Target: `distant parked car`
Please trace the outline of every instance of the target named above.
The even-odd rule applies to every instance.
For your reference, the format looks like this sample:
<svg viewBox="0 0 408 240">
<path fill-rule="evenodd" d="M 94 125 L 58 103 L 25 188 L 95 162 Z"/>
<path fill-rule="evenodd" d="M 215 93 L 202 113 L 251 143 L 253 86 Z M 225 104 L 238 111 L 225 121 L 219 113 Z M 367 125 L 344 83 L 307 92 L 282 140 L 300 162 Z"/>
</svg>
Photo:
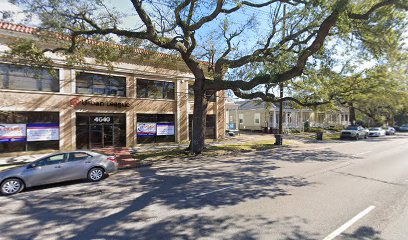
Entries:
<svg viewBox="0 0 408 240">
<path fill-rule="evenodd" d="M 386 135 L 394 135 L 396 131 L 393 127 L 387 127 L 383 129 L 386 131 Z"/>
<path fill-rule="evenodd" d="M 11 195 L 19 192 L 26 188 L 41 185 L 81 179 L 87 179 L 93 182 L 100 181 L 104 176 L 117 170 L 118 164 L 114 156 L 109 156 L 94 152 L 88 151 L 75 151 L 73 152 L 66 152 L 48 155 L 26 165 L 6 170 L 0 172 L 0 193 L 4 195 Z"/>
<path fill-rule="evenodd" d="M 362 138 L 366 139 L 368 135 L 368 131 L 364 128 L 360 126 L 356 126 L 350 125 L 352 126 L 349 126 L 344 130 L 341 131 L 340 136 L 341 139 L 350 138 L 358 140 L 358 139 Z"/>
<path fill-rule="evenodd" d="M 399 128 L 399 131 L 403 132 L 407 132 L 408 130 L 408 124 L 403 124 L 405 125 L 401 125 Z"/>
<path fill-rule="evenodd" d="M 376 136 L 377 137 L 384 136 L 386 135 L 386 131 L 382 128 L 380 127 L 376 127 L 378 128 L 369 128 L 369 136 L 372 137 Z"/>
</svg>

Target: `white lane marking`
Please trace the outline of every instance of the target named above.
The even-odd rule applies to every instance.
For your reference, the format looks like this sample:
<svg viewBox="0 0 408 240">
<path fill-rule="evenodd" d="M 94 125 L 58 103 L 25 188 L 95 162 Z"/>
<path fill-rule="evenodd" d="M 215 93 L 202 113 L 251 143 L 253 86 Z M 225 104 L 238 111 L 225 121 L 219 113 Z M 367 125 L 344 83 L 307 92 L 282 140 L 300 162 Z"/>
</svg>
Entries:
<svg viewBox="0 0 408 240">
<path fill-rule="evenodd" d="M 352 225 L 360 219 L 362 218 L 375 208 L 376 207 L 372 205 L 370 206 L 358 214 L 350 220 L 337 229 L 322 240 L 331 240 L 337 237 L 338 236 Z"/>
<path fill-rule="evenodd" d="M 229 189 L 235 188 L 239 185 L 244 185 L 246 184 L 255 182 L 265 180 L 272 178 L 276 177 L 275 176 L 271 176 L 269 177 L 256 179 L 256 180 L 249 181 L 233 185 L 233 186 L 226 187 L 215 190 L 208 192 L 203 193 L 188 197 L 185 199 L 190 199 L 199 197 L 210 194 L 218 192 Z"/>
<path fill-rule="evenodd" d="M 357 156 L 364 155 L 365 154 L 373 152 L 371 151 L 365 151 L 367 152 L 362 152 L 355 154 L 351 155 L 353 156 Z"/>
</svg>

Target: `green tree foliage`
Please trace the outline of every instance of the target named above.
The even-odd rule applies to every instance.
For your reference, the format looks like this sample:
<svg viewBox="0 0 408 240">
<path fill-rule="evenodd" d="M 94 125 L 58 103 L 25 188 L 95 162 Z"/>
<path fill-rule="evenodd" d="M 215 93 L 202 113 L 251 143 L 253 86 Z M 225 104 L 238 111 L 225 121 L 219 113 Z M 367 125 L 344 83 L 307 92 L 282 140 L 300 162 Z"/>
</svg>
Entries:
<svg viewBox="0 0 408 240">
<path fill-rule="evenodd" d="M 278 0 L 250 1 L 220 0 L 209 1 L 193 0 L 175 0 L 153 1 L 130 0 L 129 12 L 118 11 L 109 1 L 97 0 L 10 0 L 23 8 L 28 15 L 36 15 L 41 21 L 41 29 L 59 34 L 65 38 L 66 45 L 53 48 L 45 48 L 42 52 L 60 52 L 70 55 L 69 59 L 80 61 L 87 53 L 81 52 L 87 39 L 118 42 L 117 38 L 129 39 L 121 43 L 141 44 L 146 41 L 163 51 L 176 53 L 195 77 L 194 90 L 194 129 L 193 152 L 200 153 L 204 146 L 205 116 L 207 112 L 207 101 L 204 96 L 206 90 L 233 90 L 239 97 L 250 98 L 260 97 L 265 100 L 276 101 L 277 97 L 271 92 L 259 91 L 245 92 L 263 85 L 271 87 L 281 82 L 287 82 L 302 75 L 310 65 L 317 64 L 314 56 L 331 51 L 327 41 L 352 41 L 367 54 L 378 58 L 391 51 L 400 40 L 402 28 L 406 22 L 406 12 L 408 5 L 405 0 L 371 0 L 363 1 L 341 0 L 332 1 L 326 0 L 313 1 L 295 0 L 282 1 Z M 251 75 L 242 75 L 237 78 L 225 77 L 225 73 L 235 69 L 244 68 L 253 64 L 268 64 L 267 71 L 257 71 Z M 254 15 L 247 19 L 241 24 L 237 23 L 245 9 L 264 9 L 269 7 L 267 19 Z M 117 54 L 113 54 L 107 50 L 92 51 L 93 56 L 100 55 L 102 63 L 108 63 L 117 59 Z M 220 43 L 214 41 L 214 48 L 208 48 L 210 32 L 219 28 Z M 203 55 L 209 56 L 208 66 L 204 66 L 196 56 L 200 56 L 200 50 L 208 51 Z M 123 24 L 129 14 L 138 16 L 129 27 Z M 268 21 L 269 30 L 265 31 L 256 28 L 257 23 Z M 208 68 L 214 78 L 209 80 L 206 74 Z M 257 44 L 249 44 L 255 38 Z"/>
<path fill-rule="evenodd" d="M 330 100 L 330 103 L 323 108 L 335 108 L 340 106 L 349 107 L 351 106 L 359 112 L 359 120 L 370 119 L 369 123 L 373 125 L 393 124 L 394 116 L 408 107 L 408 77 L 404 62 L 396 63 L 392 61 L 384 64 L 378 64 L 368 69 L 355 73 L 346 73 L 348 74 L 334 72 L 329 69 L 321 69 L 318 71 L 311 71 L 304 76 L 303 79 L 295 82 L 291 85 L 296 97 L 302 101 L 310 101 L 314 102 Z M 355 65 L 346 67 L 354 69 Z"/>
</svg>

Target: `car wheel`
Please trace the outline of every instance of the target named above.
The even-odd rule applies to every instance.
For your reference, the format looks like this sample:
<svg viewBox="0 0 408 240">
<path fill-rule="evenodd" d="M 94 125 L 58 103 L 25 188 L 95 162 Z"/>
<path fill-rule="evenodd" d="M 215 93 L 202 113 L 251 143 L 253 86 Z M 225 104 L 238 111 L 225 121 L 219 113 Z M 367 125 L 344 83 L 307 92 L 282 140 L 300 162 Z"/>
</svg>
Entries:
<svg viewBox="0 0 408 240">
<path fill-rule="evenodd" d="M 360 138 L 360 136 L 358 135 L 356 135 L 355 140 L 359 140 Z"/>
<path fill-rule="evenodd" d="M 368 137 L 368 135 L 364 135 L 364 139 L 367 139 Z"/>
<path fill-rule="evenodd" d="M 105 172 L 103 168 L 97 167 L 93 167 L 95 168 L 90 169 L 88 173 L 88 180 L 94 182 L 95 182 L 99 181 L 103 179 L 104 175 Z"/>
<path fill-rule="evenodd" d="M 24 188 L 24 182 L 17 178 L 8 178 L 10 179 L 6 179 L 1 185 L 1 189 L 0 190 L 2 195 L 12 195 L 21 192 Z"/>
</svg>

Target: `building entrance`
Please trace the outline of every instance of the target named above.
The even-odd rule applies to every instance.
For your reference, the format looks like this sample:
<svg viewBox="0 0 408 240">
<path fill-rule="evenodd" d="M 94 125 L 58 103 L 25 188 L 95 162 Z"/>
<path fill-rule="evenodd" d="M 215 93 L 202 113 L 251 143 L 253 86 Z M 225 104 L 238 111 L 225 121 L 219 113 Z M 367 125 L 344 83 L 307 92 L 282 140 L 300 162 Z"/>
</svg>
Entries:
<svg viewBox="0 0 408 240">
<path fill-rule="evenodd" d="M 77 137 L 76 135 L 77 142 L 77 148 L 80 149 L 102 148 L 109 147 L 124 147 L 126 143 L 126 125 L 125 114 L 106 115 L 98 114 L 83 114 L 77 113 Z"/>
</svg>

